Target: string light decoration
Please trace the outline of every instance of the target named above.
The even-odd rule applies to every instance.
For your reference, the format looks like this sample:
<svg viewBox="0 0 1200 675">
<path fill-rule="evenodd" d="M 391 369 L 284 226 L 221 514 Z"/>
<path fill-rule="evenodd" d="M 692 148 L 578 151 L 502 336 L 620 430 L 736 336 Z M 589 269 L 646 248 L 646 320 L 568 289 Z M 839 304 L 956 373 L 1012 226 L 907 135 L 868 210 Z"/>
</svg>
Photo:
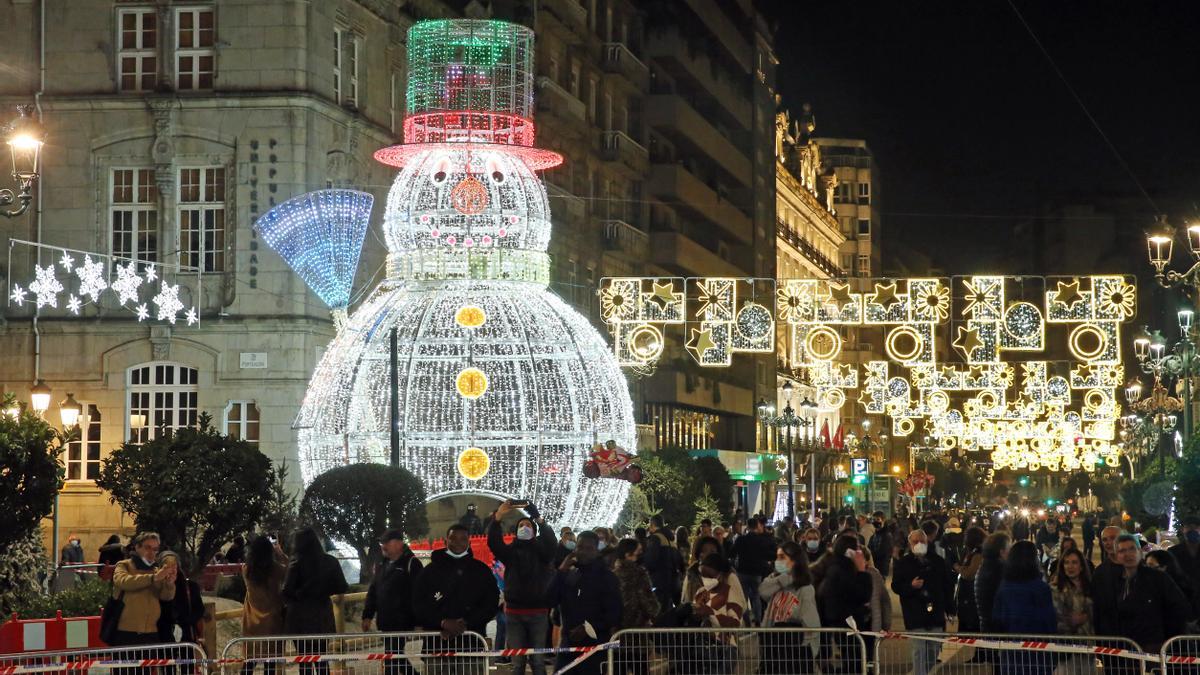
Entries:
<svg viewBox="0 0 1200 675">
<path fill-rule="evenodd" d="M 373 194 L 345 189 L 329 189 L 304 194 L 276 205 L 256 221 L 255 226 L 265 240 L 306 283 L 328 307 L 334 310 L 343 310 L 349 305 L 351 289 L 374 201 Z"/>
<path fill-rule="evenodd" d="M 614 333 L 613 351 L 622 365 L 639 366 L 662 354 L 663 328 L 683 322 L 683 345 L 702 366 L 727 366 L 739 343 L 726 332 L 733 306 L 743 289 L 765 282 L 774 283 L 775 318 L 783 328 L 785 361 L 812 385 L 819 408 L 838 411 L 848 400 L 847 391 L 858 388 L 857 402 L 867 414 L 891 416 L 894 437 L 911 436 L 920 422 L 938 447 L 990 452 L 996 468 L 1092 470 L 1098 460 L 1116 459 L 1119 450 L 1114 441 L 1119 409 L 1114 390 L 1123 382 L 1119 327 L 1136 314 L 1136 288 L 1128 276 L 1106 275 L 1045 279 L 1045 293 L 1032 295 L 1036 302 L 1010 297 L 1010 286 L 1023 290 L 1026 278 L 981 275 L 962 278 L 924 278 L 867 280 L 680 278 L 603 278 L 600 289 L 601 315 Z M 838 362 L 843 356 L 842 327 L 878 328 L 887 360 L 858 365 Z M 1047 329 L 1058 325 L 1073 362 L 1009 361 L 1020 352 L 1035 355 L 1047 349 Z M 939 343 L 959 364 L 939 364 Z"/>
<path fill-rule="evenodd" d="M 59 310 L 72 316 L 84 316 L 88 307 L 94 307 L 98 315 L 112 316 L 113 311 L 127 311 L 138 321 L 161 321 L 174 325 L 183 313 L 189 326 L 199 324 L 200 314 L 194 303 L 202 294 L 202 275 L 200 269 L 169 263 L 140 261 L 99 253 L 66 248 L 12 238 L 10 248 L 24 252 L 32 266 L 33 278 L 26 284 L 16 283 L 10 278 L 7 296 L 11 306 L 24 307 L 27 300 L 39 311 Z M 14 253 L 11 274 L 20 277 L 18 258 Z M 44 259 L 51 261 L 46 266 L 39 263 Z"/>
<path fill-rule="evenodd" d="M 532 148 L 533 32 L 523 27 L 495 21 L 453 20 L 418 22 L 408 33 L 409 92 L 404 144 L 376 152 L 378 161 L 401 167 L 389 193 L 383 217 L 388 277 L 347 317 L 315 370 L 297 420 L 301 473 L 306 483 L 325 470 L 355 462 L 389 461 L 390 337 L 394 328 L 397 336 L 400 462 L 424 483 L 429 500 L 461 494 L 531 499 L 551 521 L 585 527 L 612 524 L 624 502 L 630 483 L 618 479 L 585 479 L 582 470 L 593 444 L 613 440 L 623 448 L 636 448 L 632 405 L 626 380 L 602 337 L 589 322 L 547 289 L 550 212 L 545 187 L 534 172 L 559 155 Z M 643 331 L 636 341 L 642 351 L 662 351 L 661 334 Z M 661 319 L 684 301 L 669 289 L 663 307 L 648 312 Z M 655 304 L 634 290 L 615 304 Z"/>
</svg>

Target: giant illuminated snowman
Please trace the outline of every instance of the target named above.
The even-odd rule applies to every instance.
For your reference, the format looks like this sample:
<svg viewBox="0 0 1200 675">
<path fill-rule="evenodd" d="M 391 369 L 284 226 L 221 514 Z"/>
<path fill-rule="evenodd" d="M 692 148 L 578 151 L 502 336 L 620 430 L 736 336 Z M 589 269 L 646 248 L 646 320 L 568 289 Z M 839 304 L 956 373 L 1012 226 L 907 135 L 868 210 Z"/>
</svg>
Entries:
<svg viewBox="0 0 1200 675">
<path fill-rule="evenodd" d="M 553 522 L 585 526 L 612 524 L 624 502 L 630 484 L 619 479 L 585 479 L 582 469 L 593 443 L 611 439 L 628 448 L 634 447 L 634 421 L 626 381 L 600 334 L 587 320 L 548 290 L 550 213 L 546 190 L 535 172 L 561 163 L 560 155 L 533 147 L 533 32 L 521 26 L 497 21 L 451 20 L 418 23 L 409 31 L 407 107 L 403 144 L 379 150 L 375 159 L 401 169 L 389 193 L 384 219 L 387 248 L 387 279 L 347 317 L 351 274 L 370 207 L 370 195 L 351 191 L 321 191 L 282 204 L 258 222 L 266 237 L 334 308 L 339 330 L 314 373 L 297 420 L 301 471 L 306 484 L 323 471 L 348 463 L 389 461 L 390 337 L 397 332 L 400 463 L 423 481 L 430 500 L 458 495 L 531 498 Z M 344 270 L 349 248 L 355 253 L 349 278 Z M 322 280 L 337 291 L 321 293 Z"/>
</svg>

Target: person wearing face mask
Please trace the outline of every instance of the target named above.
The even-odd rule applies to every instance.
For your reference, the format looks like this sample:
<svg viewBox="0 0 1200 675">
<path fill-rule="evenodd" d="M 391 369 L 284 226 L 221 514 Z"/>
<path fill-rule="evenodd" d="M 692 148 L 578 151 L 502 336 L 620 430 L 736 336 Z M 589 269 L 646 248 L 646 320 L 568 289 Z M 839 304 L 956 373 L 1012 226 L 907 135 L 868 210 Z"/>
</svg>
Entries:
<svg viewBox="0 0 1200 675">
<path fill-rule="evenodd" d="M 696 590 L 701 587 L 701 579 L 699 571 L 700 563 L 703 559 L 712 554 L 724 555 L 721 545 L 714 537 L 701 537 L 694 542 L 692 550 L 689 556 L 690 564 L 686 569 L 680 599 L 681 604 L 690 602 Z"/>
<path fill-rule="evenodd" d="M 764 580 L 759 588 L 760 595 L 766 604 L 762 625 L 767 628 L 819 628 L 821 624 L 817 608 L 816 593 L 810 574 L 806 555 L 800 545 L 794 542 L 785 542 L 778 548 L 773 573 Z M 819 643 L 819 633 L 789 633 L 766 632 L 761 634 L 763 658 L 758 671 L 759 675 L 783 675 L 787 673 L 806 675 L 813 672 L 814 659 Z"/>
<path fill-rule="evenodd" d="M 529 515 L 518 519 L 514 529 L 515 538 L 511 544 L 506 544 L 503 535 L 503 520 L 516 509 L 509 500 L 500 505 L 489 521 L 487 532 L 487 543 L 493 555 L 505 568 L 504 607 L 506 627 L 506 647 L 510 649 L 544 649 L 549 625 L 550 599 L 547 594 L 553 575 L 551 566 L 557 544 L 552 528 L 545 524 L 534 504 L 523 507 Z M 534 654 L 528 657 L 520 656 L 513 657 L 511 672 L 515 675 L 523 675 L 527 661 L 533 675 L 545 675 L 544 655 Z"/>
<path fill-rule="evenodd" d="M 620 626 L 622 619 L 621 591 L 617 577 L 599 559 L 599 538 L 592 530 L 579 533 L 575 551 L 564 560 L 555 575 L 552 595 L 557 598 L 562 624 L 561 647 L 586 647 L 605 643 Z M 608 656 L 598 651 L 574 668 L 571 672 L 586 675 L 598 675 Z M 556 670 L 561 670 L 577 659 L 578 655 L 565 652 L 558 655 Z"/>
<path fill-rule="evenodd" d="M 833 559 L 827 546 L 822 540 L 820 532 L 813 527 L 804 532 L 801 542 L 808 560 L 813 561 L 810 565 L 810 571 L 812 575 L 814 587 L 819 589 Z"/>
<path fill-rule="evenodd" d="M 558 543 L 556 547 L 553 565 L 556 569 L 568 555 L 576 549 L 576 534 L 569 528 L 563 528 L 560 534 Z"/>
<path fill-rule="evenodd" d="M 162 603 L 174 600 L 176 590 L 175 581 L 178 568 L 173 566 L 158 566 L 156 560 L 160 544 L 159 534 L 152 532 L 143 532 L 133 538 L 133 556 L 115 565 L 113 576 L 113 596 L 123 600 L 124 607 L 119 616 L 115 634 L 109 642 L 110 646 L 121 646 L 155 644 L 160 641 L 158 626 L 162 613 Z"/>
<path fill-rule="evenodd" d="M 622 613 L 619 629 L 637 629 L 649 627 L 659 614 L 660 607 L 652 591 L 649 575 L 638 561 L 641 555 L 641 545 L 636 539 L 623 539 L 614 547 L 616 555 L 613 571 L 618 581 L 621 599 Z M 645 675 L 648 671 L 649 636 L 635 634 L 625 641 L 615 655 L 615 675 Z"/>
<path fill-rule="evenodd" d="M 438 631 L 439 635 L 426 645 L 426 651 L 443 651 L 476 649 L 474 642 L 461 639 L 462 634 L 469 631 L 485 636 L 487 625 L 495 615 L 499 600 L 499 590 L 494 576 L 486 564 L 474 558 L 471 551 L 469 530 L 460 523 L 448 527 L 445 539 L 446 548 L 433 551 L 430 562 L 420 574 L 415 583 L 413 597 L 413 608 L 418 630 Z M 483 669 L 479 659 L 449 657 L 435 660 L 436 672 L 482 675 Z"/>
<path fill-rule="evenodd" d="M 842 533 L 835 538 L 826 574 L 818 589 L 818 597 L 821 607 L 822 626 L 845 630 L 848 625 L 848 619 L 852 619 L 859 630 L 867 630 L 870 625 L 870 603 L 873 590 L 872 579 L 866 571 L 866 561 L 859 549 L 858 535 L 851 533 Z M 862 672 L 861 652 L 854 647 L 857 641 L 847 641 L 843 635 L 831 635 L 834 644 L 841 643 L 842 662 L 840 672 Z"/>
<path fill-rule="evenodd" d="M 953 594 L 947 563 L 930 547 L 926 531 L 917 528 L 909 534 L 909 552 L 896 562 L 891 587 L 900 599 L 905 630 L 909 632 L 944 632 L 947 615 L 954 613 Z M 941 644 L 930 640 L 912 639 L 910 642 L 915 675 L 927 675 L 937 662 Z"/>
<path fill-rule="evenodd" d="M 874 566 L 884 578 L 889 575 L 892 559 L 893 538 L 890 524 L 885 525 L 882 512 L 873 513 L 872 525 L 874 529 L 873 533 L 868 539 L 868 546 Z"/>
<path fill-rule="evenodd" d="M 1191 581 L 1193 587 L 1200 588 L 1200 517 L 1192 515 L 1184 518 L 1182 522 L 1182 531 L 1179 543 L 1169 548 L 1169 551 Z"/>
</svg>

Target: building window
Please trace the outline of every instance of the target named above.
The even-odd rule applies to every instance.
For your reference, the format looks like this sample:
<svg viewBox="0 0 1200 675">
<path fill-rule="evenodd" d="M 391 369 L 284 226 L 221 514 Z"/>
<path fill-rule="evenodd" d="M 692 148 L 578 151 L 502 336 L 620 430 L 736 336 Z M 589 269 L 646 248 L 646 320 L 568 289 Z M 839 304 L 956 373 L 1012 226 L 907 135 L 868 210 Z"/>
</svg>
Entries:
<svg viewBox="0 0 1200 675">
<path fill-rule="evenodd" d="M 849 273 L 853 269 L 854 261 L 854 254 L 845 254 L 841 256 L 841 265 L 843 273 Z"/>
<path fill-rule="evenodd" d="M 208 90 L 213 88 L 215 68 L 215 35 L 214 12 L 212 8 L 189 8 L 176 10 L 176 67 L 177 89 L 181 91 L 192 90 Z"/>
<path fill-rule="evenodd" d="M 340 105 L 342 98 L 342 80 L 341 76 L 342 68 L 342 51 L 347 35 L 346 31 L 341 28 L 334 28 L 333 56 L 333 80 L 334 100 Z"/>
<path fill-rule="evenodd" d="M 132 443 L 144 443 L 158 437 L 162 431 L 195 426 L 198 418 L 198 405 L 197 370 L 180 364 L 155 362 L 132 367 L 127 372 L 127 424 L 137 415 L 141 426 L 132 424 L 130 438 Z"/>
<path fill-rule="evenodd" d="M 206 272 L 219 272 L 224 270 L 225 216 L 225 169 L 221 167 L 181 169 L 179 173 L 180 264 L 184 266 L 201 269 Z"/>
<path fill-rule="evenodd" d="M 389 110 L 389 126 L 393 135 L 399 137 L 401 133 L 397 126 L 397 111 L 400 107 L 399 96 L 400 87 L 399 85 L 400 75 L 392 71 L 390 79 Z"/>
<path fill-rule="evenodd" d="M 111 176 L 110 223 L 112 251 L 115 257 L 146 262 L 157 262 L 158 239 L 156 186 L 154 169 L 113 169 Z"/>
<path fill-rule="evenodd" d="M 359 105 L 359 59 L 361 39 L 356 36 L 351 36 L 347 42 L 346 67 L 347 94 L 345 103 L 356 109 Z"/>
<path fill-rule="evenodd" d="M 870 205 L 870 184 L 865 182 L 858 184 L 858 203 L 861 205 Z"/>
<path fill-rule="evenodd" d="M 94 481 L 100 477 L 100 459 L 101 415 L 96 405 L 88 402 L 79 402 L 84 411 L 79 420 L 78 432 L 75 438 L 66 445 L 66 479 L 70 481 Z"/>
<path fill-rule="evenodd" d="M 599 84 L 595 78 L 589 78 L 588 83 L 588 91 L 587 106 L 589 122 L 596 123 L 597 119 L 598 95 L 597 89 Z"/>
<path fill-rule="evenodd" d="M 119 49 L 116 60 L 119 90 L 132 92 L 153 91 L 157 84 L 157 17 L 156 10 L 152 8 L 131 8 L 118 10 L 118 39 Z"/>
<path fill-rule="evenodd" d="M 571 65 L 571 68 L 569 84 L 569 90 L 572 96 L 576 98 L 580 98 L 580 74 L 581 68 L 579 62 L 573 61 Z"/>
<path fill-rule="evenodd" d="M 260 438 L 260 410 L 254 401 L 230 401 L 225 410 L 225 433 L 233 438 L 245 440 L 252 445 L 258 446 Z"/>
<path fill-rule="evenodd" d="M 847 182 L 845 183 L 840 183 L 836 186 L 834 199 L 835 203 L 847 203 L 851 201 L 851 194 L 852 184 Z"/>
<path fill-rule="evenodd" d="M 868 219 L 858 219 L 858 235 L 863 236 L 869 236 L 871 233 L 871 221 Z"/>
<path fill-rule="evenodd" d="M 858 264 L 857 275 L 860 277 L 867 277 L 871 276 L 871 260 L 869 255 L 860 255 L 858 257 Z"/>
</svg>

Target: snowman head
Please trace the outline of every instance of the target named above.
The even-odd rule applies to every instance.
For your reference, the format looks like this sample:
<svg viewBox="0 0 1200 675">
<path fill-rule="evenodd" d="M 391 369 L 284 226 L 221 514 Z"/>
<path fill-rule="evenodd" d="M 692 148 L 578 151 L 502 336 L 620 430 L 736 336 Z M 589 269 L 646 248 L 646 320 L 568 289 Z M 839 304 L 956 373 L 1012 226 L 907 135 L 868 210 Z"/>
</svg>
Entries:
<svg viewBox="0 0 1200 675">
<path fill-rule="evenodd" d="M 493 149 L 454 149 L 448 144 L 434 147 L 409 161 L 397 177 L 389 194 L 385 215 L 385 230 L 389 251 L 394 254 L 425 249 L 477 249 L 498 248 L 545 252 L 550 236 L 549 207 L 545 191 L 541 183 L 522 158 L 501 148 Z"/>
</svg>

